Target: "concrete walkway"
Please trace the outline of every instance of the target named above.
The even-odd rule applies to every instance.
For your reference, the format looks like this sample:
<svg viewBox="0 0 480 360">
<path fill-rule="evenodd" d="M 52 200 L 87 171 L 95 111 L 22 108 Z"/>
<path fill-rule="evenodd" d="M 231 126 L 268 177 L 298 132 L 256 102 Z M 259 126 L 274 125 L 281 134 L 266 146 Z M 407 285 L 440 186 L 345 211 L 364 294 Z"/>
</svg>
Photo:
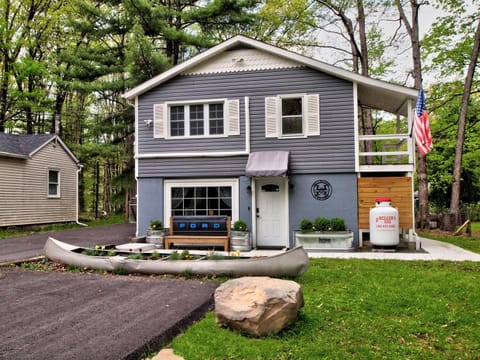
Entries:
<svg viewBox="0 0 480 360">
<path fill-rule="evenodd" d="M 346 259 L 350 258 L 367 259 L 383 259 L 406 260 L 436 260 L 459 261 L 480 261 L 480 255 L 451 244 L 425 238 L 420 238 L 421 246 L 422 251 L 416 252 L 331 252 L 310 252 L 309 255 L 312 258 L 342 258 Z"/>
</svg>

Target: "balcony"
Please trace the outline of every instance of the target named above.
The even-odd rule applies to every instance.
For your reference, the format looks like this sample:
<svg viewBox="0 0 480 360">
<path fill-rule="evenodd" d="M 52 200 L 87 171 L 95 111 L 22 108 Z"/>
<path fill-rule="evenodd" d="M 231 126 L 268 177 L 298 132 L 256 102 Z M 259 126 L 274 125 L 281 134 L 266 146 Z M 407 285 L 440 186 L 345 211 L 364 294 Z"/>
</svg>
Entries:
<svg viewBox="0 0 480 360">
<path fill-rule="evenodd" d="M 358 135 L 358 142 L 357 172 L 362 173 L 370 173 L 374 172 L 389 173 L 412 173 L 415 169 L 415 162 L 414 139 L 408 134 L 383 134 L 381 135 Z M 368 144 L 374 151 L 361 151 L 366 148 Z"/>
</svg>

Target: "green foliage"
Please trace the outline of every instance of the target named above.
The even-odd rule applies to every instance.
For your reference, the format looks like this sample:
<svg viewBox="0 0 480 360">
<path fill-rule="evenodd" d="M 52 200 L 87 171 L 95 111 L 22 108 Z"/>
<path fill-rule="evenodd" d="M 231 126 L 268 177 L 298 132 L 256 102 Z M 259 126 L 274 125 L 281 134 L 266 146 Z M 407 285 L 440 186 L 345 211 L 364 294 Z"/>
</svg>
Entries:
<svg viewBox="0 0 480 360">
<path fill-rule="evenodd" d="M 209 312 L 204 319 L 196 323 L 171 342 L 175 353 L 187 359 L 346 359 L 451 359 L 472 359 L 478 355 L 478 331 L 480 320 L 477 314 L 480 300 L 479 263 L 468 262 L 369 260 L 311 259 L 309 270 L 296 281 L 301 285 L 305 304 L 300 313 L 298 321 L 278 334 L 259 339 L 217 325 L 214 312 Z"/>
<path fill-rule="evenodd" d="M 312 231 L 313 229 L 313 224 L 311 220 L 305 218 L 301 220 L 300 226 L 300 230 L 304 232 Z"/>
<path fill-rule="evenodd" d="M 236 220 L 233 225 L 233 229 L 236 231 L 247 231 L 248 229 L 247 223 L 245 221 L 241 220 Z"/>
<path fill-rule="evenodd" d="M 154 220 L 150 221 L 150 229 L 153 230 L 163 230 L 164 228 L 163 222 L 160 220 Z"/>
<path fill-rule="evenodd" d="M 337 218 L 333 218 L 330 220 L 331 226 L 332 231 L 345 231 L 346 229 L 346 227 L 345 222 L 343 218 L 335 217 Z"/>
<path fill-rule="evenodd" d="M 326 231 L 331 230 L 332 225 L 330 220 L 324 217 L 317 217 L 314 221 L 313 225 L 316 231 Z"/>
<path fill-rule="evenodd" d="M 137 260 L 144 260 L 145 258 L 143 254 L 141 253 L 133 253 L 128 256 L 128 259 Z"/>
</svg>

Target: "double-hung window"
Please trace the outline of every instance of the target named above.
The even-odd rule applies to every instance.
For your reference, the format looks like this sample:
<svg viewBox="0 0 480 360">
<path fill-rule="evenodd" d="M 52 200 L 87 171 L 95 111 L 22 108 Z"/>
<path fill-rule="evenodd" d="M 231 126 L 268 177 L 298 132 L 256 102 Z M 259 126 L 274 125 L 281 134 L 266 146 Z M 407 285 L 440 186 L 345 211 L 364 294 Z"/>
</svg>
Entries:
<svg viewBox="0 0 480 360">
<path fill-rule="evenodd" d="M 170 102 L 155 104 L 153 109 L 154 125 L 154 137 L 171 139 L 186 138 L 218 137 L 240 135 L 240 103 L 239 99 L 213 99 L 211 100 L 179 102 Z"/>
<path fill-rule="evenodd" d="M 281 95 L 265 98 L 265 137 L 271 137 L 283 138 L 317 136 L 320 135 L 320 107 L 318 94 L 292 94 L 288 95 Z"/>
<path fill-rule="evenodd" d="M 57 170 L 48 170 L 48 197 L 60 197 L 60 172 Z"/>
</svg>

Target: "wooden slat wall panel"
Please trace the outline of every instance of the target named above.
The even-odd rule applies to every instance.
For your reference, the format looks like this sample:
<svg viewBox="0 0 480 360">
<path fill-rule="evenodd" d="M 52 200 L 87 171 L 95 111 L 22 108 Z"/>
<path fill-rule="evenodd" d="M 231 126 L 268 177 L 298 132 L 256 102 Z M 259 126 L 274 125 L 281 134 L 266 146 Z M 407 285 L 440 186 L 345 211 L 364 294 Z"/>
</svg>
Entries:
<svg viewBox="0 0 480 360">
<path fill-rule="evenodd" d="M 392 199 L 392 206 L 398 209 L 399 213 L 399 224 L 400 228 L 411 228 L 413 216 L 412 211 L 412 177 L 363 177 L 358 179 L 358 203 L 359 229 L 369 229 L 369 213 L 371 208 L 375 206 L 375 199 L 379 197 L 388 197 Z"/>
</svg>

